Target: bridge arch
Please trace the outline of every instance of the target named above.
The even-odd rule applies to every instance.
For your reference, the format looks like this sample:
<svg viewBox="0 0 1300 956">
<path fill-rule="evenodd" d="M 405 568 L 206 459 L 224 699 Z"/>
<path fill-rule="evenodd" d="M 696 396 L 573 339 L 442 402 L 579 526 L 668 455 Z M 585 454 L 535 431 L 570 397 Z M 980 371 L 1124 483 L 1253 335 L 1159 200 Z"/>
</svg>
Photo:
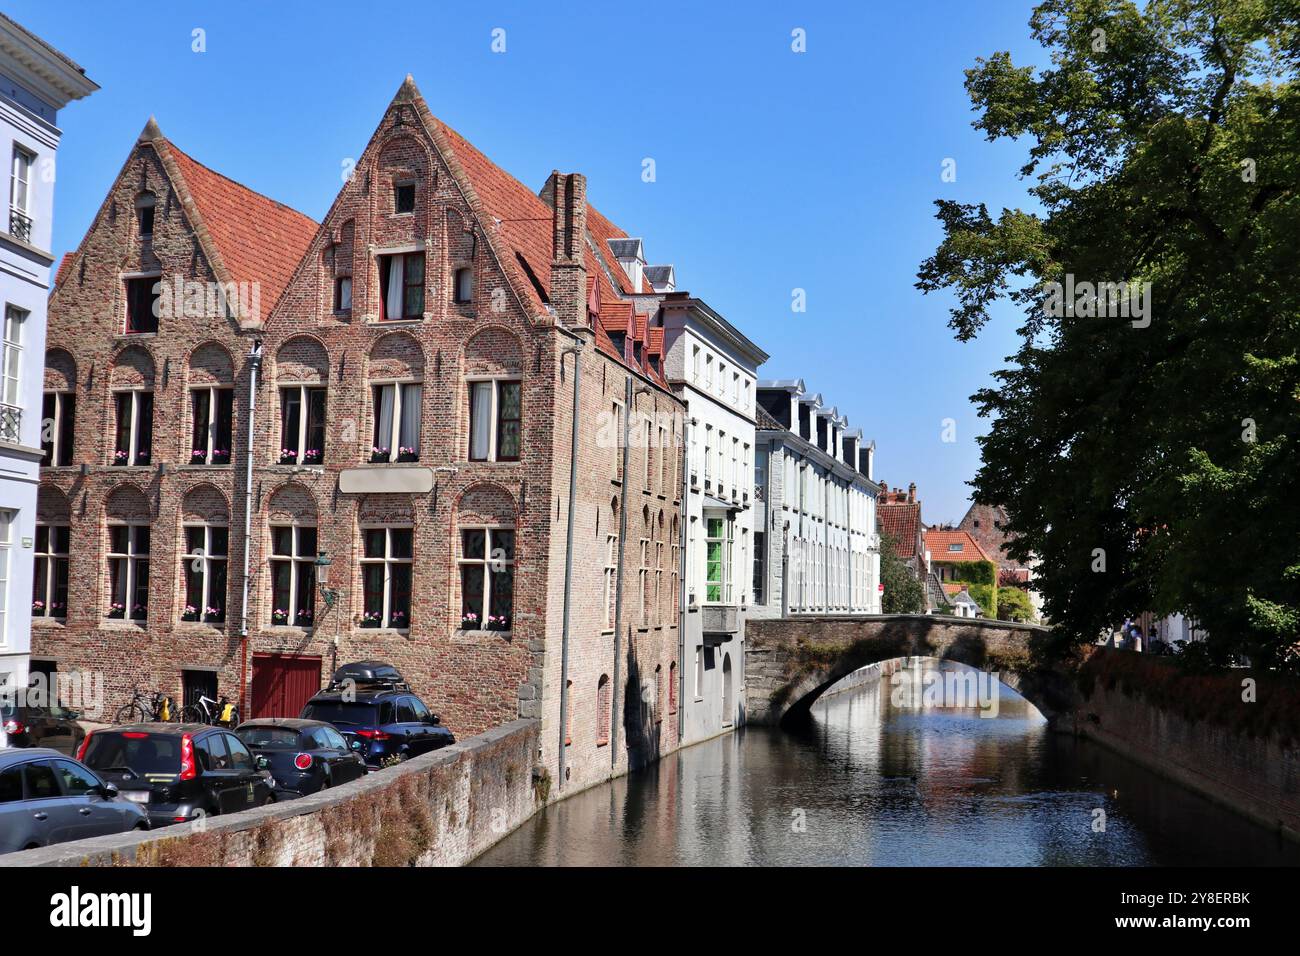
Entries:
<svg viewBox="0 0 1300 956">
<path fill-rule="evenodd" d="M 995 674 L 1001 682 L 1033 704 L 1049 722 L 1074 710 L 1074 683 L 1064 671 L 1037 663 L 1036 647 L 1051 631 L 1038 626 L 934 615 L 882 615 L 870 617 L 832 617 L 749 620 L 746 627 L 745 686 L 748 722 L 776 725 L 804 714 L 820 696 L 844 678 L 863 667 L 901 658 L 922 657 L 955 662 Z"/>
</svg>

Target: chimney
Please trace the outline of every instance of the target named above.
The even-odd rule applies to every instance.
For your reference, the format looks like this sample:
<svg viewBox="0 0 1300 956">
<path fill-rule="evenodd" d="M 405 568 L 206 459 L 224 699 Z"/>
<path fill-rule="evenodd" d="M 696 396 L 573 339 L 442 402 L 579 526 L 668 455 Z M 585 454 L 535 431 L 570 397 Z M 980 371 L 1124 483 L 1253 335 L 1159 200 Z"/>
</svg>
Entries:
<svg viewBox="0 0 1300 956">
<path fill-rule="evenodd" d="M 916 486 L 914 482 L 909 484 L 907 496 L 907 502 L 910 504 L 915 503 Z"/>
<path fill-rule="evenodd" d="M 543 198 L 550 197 L 553 213 L 553 254 L 551 266 L 550 301 L 559 324 L 571 327 L 582 327 L 587 325 L 587 298 L 584 250 L 586 231 L 586 177 L 579 173 L 563 174 L 554 170 L 543 191 Z"/>
</svg>

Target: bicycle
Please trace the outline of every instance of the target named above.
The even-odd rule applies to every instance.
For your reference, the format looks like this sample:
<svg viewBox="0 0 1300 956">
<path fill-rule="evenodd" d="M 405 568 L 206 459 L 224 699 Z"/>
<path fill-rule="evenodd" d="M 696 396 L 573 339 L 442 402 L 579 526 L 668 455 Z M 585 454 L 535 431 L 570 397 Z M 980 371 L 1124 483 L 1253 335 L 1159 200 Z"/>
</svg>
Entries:
<svg viewBox="0 0 1300 956">
<path fill-rule="evenodd" d="M 201 694 L 196 702 L 185 708 L 181 718 L 185 723 L 199 723 L 232 728 L 240 723 L 238 708 L 230 702 L 228 697 L 223 695 L 218 701 Z"/>
<path fill-rule="evenodd" d="M 114 717 L 114 724 L 123 724 L 153 722 L 175 722 L 180 714 L 172 698 L 156 691 L 147 696 L 136 687 L 130 701 L 117 710 Z"/>
</svg>

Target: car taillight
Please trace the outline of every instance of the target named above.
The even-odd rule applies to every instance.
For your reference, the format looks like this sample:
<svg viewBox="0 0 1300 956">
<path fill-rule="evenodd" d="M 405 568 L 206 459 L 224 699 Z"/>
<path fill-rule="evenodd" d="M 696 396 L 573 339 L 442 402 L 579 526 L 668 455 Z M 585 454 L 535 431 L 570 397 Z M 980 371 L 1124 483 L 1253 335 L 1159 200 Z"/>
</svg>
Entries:
<svg viewBox="0 0 1300 956">
<path fill-rule="evenodd" d="M 368 739 L 380 741 L 390 739 L 391 735 L 381 730 L 362 729 L 355 732 L 359 736 Z"/>
<path fill-rule="evenodd" d="M 77 760 L 83 760 L 85 754 L 90 740 L 95 731 L 90 731 L 85 735 L 77 752 L 76 757 Z"/>
<path fill-rule="evenodd" d="M 303 771 L 307 770 L 312 766 L 313 760 L 312 755 L 305 753 L 301 753 L 296 756 L 294 763 L 296 768 Z"/>
<path fill-rule="evenodd" d="M 24 733 L 26 728 L 22 722 L 17 720 L 8 720 L 3 725 L 3 731 L 7 734 L 16 735 Z"/>
<path fill-rule="evenodd" d="M 187 733 L 182 736 L 181 747 L 181 765 L 180 780 L 194 780 L 197 775 L 194 757 L 193 741 L 190 735 Z"/>
</svg>

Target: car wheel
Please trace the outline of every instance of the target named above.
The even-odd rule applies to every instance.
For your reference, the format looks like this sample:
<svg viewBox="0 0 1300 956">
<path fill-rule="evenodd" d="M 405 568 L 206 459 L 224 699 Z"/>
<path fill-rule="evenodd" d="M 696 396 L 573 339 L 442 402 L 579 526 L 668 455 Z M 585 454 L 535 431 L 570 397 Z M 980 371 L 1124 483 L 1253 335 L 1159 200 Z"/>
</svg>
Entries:
<svg viewBox="0 0 1300 956">
<path fill-rule="evenodd" d="M 272 795 L 268 795 L 261 805 L 263 807 L 272 805 L 277 802 L 275 797 L 272 793 Z"/>
<path fill-rule="evenodd" d="M 134 826 L 132 830 L 136 831 L 146 832 L 150 829 L 147 823 L 143 821 L 141 821 Z"/>
</svg>

